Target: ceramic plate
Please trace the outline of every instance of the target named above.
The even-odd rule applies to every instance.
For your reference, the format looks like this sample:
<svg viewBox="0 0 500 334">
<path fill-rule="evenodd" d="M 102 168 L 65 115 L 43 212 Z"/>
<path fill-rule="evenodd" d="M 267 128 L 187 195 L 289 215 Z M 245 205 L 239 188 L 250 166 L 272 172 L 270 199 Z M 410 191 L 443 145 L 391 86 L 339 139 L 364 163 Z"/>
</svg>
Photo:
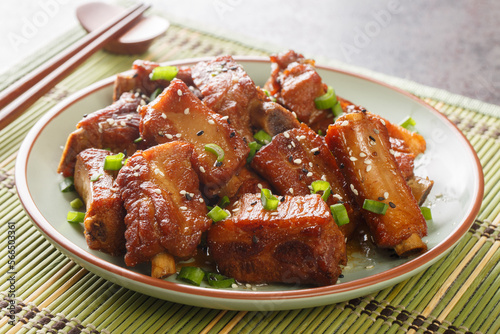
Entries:
<svg viewBox="0 0 500 334">
<path fill-rule="evenodd" d="M 424 238 L 429 250 L 420 256 L 408 259 L 392 258 L 387 251 L 371 250 L 367 254 L 355 252 L 350 255 L 349 262 L 338 284 L 324 287 L 306 287 L 279 285 L 269 285 L 248 287 L 242 286 L 236 289 L 217 289 L 191 286 L 177 281 L 174 276 L 166 280 L 154 279 L 148 276 L 148 266 L 127 268 L 122 259 L 88 249 L 80 226 L 67 223 L 65 217 L 70 208 L 69 203 L 76 195 L 59 192 L 59 182 L 63 179 L 55 172 L 67 137 L 84 114 L 103 108 L 112 102 L 113 77 L 101 81 L 71 96 L 54 108 L 40 120 L 28 134 L 19 152 L 16 167 L 16 182 L 18 193 L 25 210 L 42 233 L 62 252 L 86 269 L 115 283 L 133 290 L 170 301 L 203 307 L 239 310 L 280 310 L 311 307 L 334 303 L 365 295 L 393 285 L 410 277 L 430 266 L 447 253 L 469 229 L 479 210 L 483 193 L 483 175 L 477 156 L 468 141 L 454 125 L 433 108 L 407 93 L 372 80 L 326 67 L 317 67 L 325 83 L 334 87 L 338 94 L 396 123 L 411 115 L 417 122 L 417 129 L 427 141 L 428 149 L 416 162 L 416 173 L 433 179 L 436 183 L 425 205 L 432 207 L 433 220 L 428 223 L 428 237 Z M 259 86 L 263 85 L 270 73 L 270 64 L 267 59 L 235 57 Z M 175 65 L 188 65 L 196 63 L 199 58 L 169 63 Z"/>
</svg>

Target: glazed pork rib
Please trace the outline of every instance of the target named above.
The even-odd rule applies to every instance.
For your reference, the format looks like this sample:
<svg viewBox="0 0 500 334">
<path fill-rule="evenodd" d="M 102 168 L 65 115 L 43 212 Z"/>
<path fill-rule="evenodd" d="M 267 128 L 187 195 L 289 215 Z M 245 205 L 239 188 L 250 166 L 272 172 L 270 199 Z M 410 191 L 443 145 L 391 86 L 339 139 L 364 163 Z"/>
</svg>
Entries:
<svg viewBox="0 0 500 334">
<path fill-rule="evenodd" d="M 178 258 L 188 258 L 194 256 L 201 239 L 201 234 L 209 228 L 211 221 L 206 217 L 207 209 L 199 189 L 199 182 L 190 162 L 195 149 L 192 144 L 180 142 L 172 142 L 155 146 L 144 151 L 139 151 L 129 158 L 126 164 L 120 171 L 116 181 L 120 188 L 121 194 L 127 213 L 125 217 L 126 230 L 125 235 L 127 252 L 125 256 L 125 263 L 129 266 L 134 266 L 139 263 L 152 260 L 157 254 L 167 253 Z"/>
<path fill-rule="evenodd" d="M 126 93 L 121 96 L 119 100 L 107 107 L 90 114 L 83 118 L 77 125 L 77 129 L 69 135 L 58 168 L 58 173 L 62 173 L 66 177 L 72 176 L 78 153 L 88 148 L 109 149 L 116 153 L 125 151 L 129 154 L 133 154 L 139 145 L 133 142 L 140 137 L 139 130 L 140 117 L 137 111 L 138 106 L 146 102 L 137 94 Z"/>
<path fill-rule="evenodd" d="M 323 137 L 319 136 L 306 125 L 302 124 L 300 128 L 289 130 L 273 137 L 272 141 L 257 152 L 251 163 L 252 168 L 268 181 L 280 195 L 291 195 L 304 196 L 311 193 L 311 184 L 315 181 L 321 180 L 329 182 L 333 194 L 328 199 L 328 204 L 332 205 L 341 202 L 346 207 L 350 220 L 349 224 L 341 226 L 342 232 L 348 237 L 354 230 L 359 216 L 352 206 L 353 202 L 350 193 L 346 192 L 344 178 L 338 167 L 336 162 L 325 142 Z"/>
<path fill-rule="evenodd" d="M 272 70 L 271 75 L 264 87 L 269 91 L 272 96 L 276 97 L 279 103 L 296 114 L 298 119 L 309 126 L 315 131 L 321 130 L 325 133 L 328 126 L 334 121 L 331 110 L 325 110 L 317 109 L 314 100 L 327 92 L 327 85 L 323 83 L 322 79 L 316 70 L 314 61 L 292 51 L 270 56 L 272 64 Z"/>
<path fill-rule="evenodd" d="M 292 113 L 278 104 L 271 101 L 255 84 L 242 67 L 230 56 L 221 56 L 211 61 L 198 63 L 192 70 L 192 74 L 194 82 L 204 96 L 203 101 L 209 108 L 222 115 L 227 116 L 231 124 L 242 137 L 248 142 L 253 141 L 253 128 L 262 129 L 272 135 L 300 126 L 298 122 Z"/>
<path fill-rule="evenodd" d="M 109 172 L 103 169 L 105 157 L 113 154 L 107 150 L 95 149 L 91 148 L 85 150 L 78 154 L 75 168 L 74 181 L 75 187 L 86 206 L 86 212 L 84 221 L 85 237 L 88 245 L 90 249 L 99 250 L 114 255 L 122 255 L 125 251 L 125 240 L 124 235 L 125 229 L 124 220 L 125 212 L 118 188 L 114 186 L 114 177 L 113 172 Z"/>
<path fill-rule="evenodd" d="M 193 166 L 203 186 L 204 194 L 211 197 L 217 194 L 220 190 L 229 181 L 231 177 L 241 169 L 246 162 L 246 158 L 249 152 L 248 146 L 243 140 L 221 115 L 215 113 L 205 106 L 189 89 L 183 81 L 174 79 L 168 87 L 153 101 L 139 110 L 142 117 L 140 128 L 142 137 L 149 146 L 157 144 L 174 141 L 181 141 L 191 143 L 194 147 L 192 158 Z M 224 159 L 217 163 L 217 155 L 204 149 L 207 144 L 217 144 L 224 152 Z"/>
<path fill-rule="evenodd" d="M 343 115 L 328 129 L 326 141 L 336 159 L 339 166 L 344 166 L 341 170 L 359 206 L 363 207 L 365 199 L 377 201 L 385 203 L 389 206 L 385 214 L 374 213 L 364 209 L 361 210 L 376 244 L 383 248 L 394 248 L 399 256 L 406 256 L 425 251 L 428 246 L 420 239 L 427 234 L 427 226 L 419 207 L 408 186 L 390 150 L 389 135 L 383 121 L 367 112 L 357 112 Z"/>
<path fill-rule="evenodd" d="M 126 72 L 120 73 L 117 75 L 114 83 L 114 90 L 113 99 L 114 101 L 118 100 L 123 93 L 130 92 L 138 92 L 148 97 L 158 89 L 162 90 L 168 86 L 170 82 L 166 80 L 151 80 L 150 76 L 154 69 L 160 65 L 159 63 L 143 60 L 135 60 L 131 70 Z M 194 86 L 191 76 L 191 68 L 184 66 L 178 69 L 179 71 L 176 77 L 184 81 L 189 86 Z"/>
<path fill-rule="evenodd" d="M 321 285 L 335 284 L 341 272 L 341 265 L 346 265 L 346 245 L 342 234 L 334 222 L 326 203 L 317 195 L 285 197 L 276 210 L 268 211 L 263 208 L 260 198 L 255 194 L 246 194 L 239 200 L 237 213 L 231 217 L 217 223 L 208 232 L 207 239 L 209 250 L 222 273 L 241 282 L 256 283 L 282 282 L 287 283 Z"/>
</svg>

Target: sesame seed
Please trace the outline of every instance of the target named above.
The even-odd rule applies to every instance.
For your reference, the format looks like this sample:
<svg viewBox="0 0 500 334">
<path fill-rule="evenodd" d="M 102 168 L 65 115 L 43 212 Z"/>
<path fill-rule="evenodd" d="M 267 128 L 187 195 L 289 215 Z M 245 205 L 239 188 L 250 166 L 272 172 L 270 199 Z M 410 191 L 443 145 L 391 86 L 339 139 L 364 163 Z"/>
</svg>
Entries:
<svg viewBox="0 0 500 334">
<path fill-rule="evenodd" d="M 367 155 L 363 152 L 362 152 L 358 155 L 361 157 L 366 157 Z"/>
<path fill-rule="evenodd" d="M 201 171 L 199 172 L 205 173 L 205 170 L 203 166 L 200 166 L 199 170 Z"/>
<path fill-rule="evenodd" d="M 385 127 L 386 124 L 384 119 L 380 119 L 380 121 Z"/>
<path fill-rule="evenodd" d="M 251 290 L 253 291 L 257 291 L 257 288 L 256 287 L 252 287 Z"/>
<path fill-rule="evenodd" d="M 359 193 L 355 188 L 353 184 L 350 184 L 350 187 L 352 191 L 355 195 L 359 195 Z"/>
<path fill-rule="evenodd" d="M 296 139 L 300 141 L 301 140 L 306 139 L 306 136 L 305 135 L 301 135 L 295 138 L 298 138 Z"/>
<path fill-rule="evenodd" d="M 189 108 L 187 108 L 184 110 L 184 114 L 187 115 L 188 115 L 190 111 Z"/>
<path fill-rule="evenodd" d="M 263 187 L 261 183 L 258 183 L 257 186 L 259 189 L 263 189 L 261 188 Z"/>
<path fill-rule="evenodd" d="M 122 120 L 121 122 L 120 120 L 120 125 L 124 127 L 126 126 L 126 122 Z"/>
<path fill-rule="evenodd" d="M 133 175 L 136 177 L 140 176 L 139 175 L 139 173 L 135 172 Z"/>
<path fill-rule="evenodd" d="M 372 269 L 375 267 L 373 265 L 369 265 L 364 268 L 368 269 Z"/>
<path fill-rule="evenodd" d="M 200 136 L 204 134 L 204 132 L 205 131 L 201 130 L 195 134 L 198 136 Z"/>
<path fill-rule="evenodd" d="M 235 283 L 234 283 L 230 286 L 234 289 L 237 289 L 238 287 L 239 286 Z"/>
<path fill-rule="evenodd" d="M 387 199 L 389 198 L 389 193 L 388 192 L 384 192 L 384 198 Z"/>
<path fill-rule="evenodd" d="M 132 167 L 132 170 L 135 171 L 139 169 L 140 169 L 141 166 L 140 165 L 136 165 Z"/>
<path fill-rule="evenodd" d="M 141 98 L 140 103 L 141 106 L 146 105 L 146 102 L 143 98 L 142 100 Z"/>
<path fill-rule="evenodd" d="M 180 206 L 179 209 L 184 211 L 188 209 L 187 208 L 186 206 Z"/>
<path fill-rule="evenodd" d="M 378 129 L 374 129 L 374 133 L 377 134 L 381 133 L 380 132 Z"/>
<path fill-rule="evenodd" d="M 349 159 L 352 161 L 356 161 L 359 160 L 355 157 L 350 157 Z"/>
<path fill-rule="evenodd" d="M 226 114 L 226 116 L 221 117 L 222 120 L 227 120 L 229 118 Z"/>
<path fill-rule="evenodd" d="M 289 188 L 289 191 L 292 195 L 294 192 L 293 188 Z"/>
<path fill-rule="evenodd" d="M 389 202 L 389 206 L 392 208 L 396 208 L 396 206 L 393 202 Z"/>
<path fill-rule="evenodd" d="M 370 135 L 369 138 L 371 141 L 376 142 L 376 139 Z"/>
<path fill-rule="evenodd" d="M 272 216 L 276 216 L 280 213 L 276 212 L 271 212 L 270 215 Z"/>
<path fill-rule="evenodd" d="M 200 197 L 199 200 L 199 202 L 203 203 L 204 201 L 204 199 Z"/>
<path fill-rule="evenodd" d="M 112 126 L 115 124 L 115 120 L 111 118 L 110 118 L 106 120 L 109 125 Z"/>
<path fill-rule="evenodd" d="M 319 148 L 317 147 L 314 148 L 309 151 L 312 153 L 314 153 L 319 151 Z"/>
<path fill-rule="evenodd" d="M 182 96 L 183 94 L 181 90 L 179 88 L 177 91 L 178 96 Z"/>
<path fill-rule="evenodd" d="M 295 141 L 291 141 L 291 144 L 295 149 L 296 145 L 294 142 Z"/>
<path fill-rule="evenodd" d="M 287 145 L 287 148 L 290 149 L 293 147 L 291 145 Z"/>
<path fill-rule="evenodd" d="M 326 175 L 322 175 L 321 180 L 326 181 Z"/>
<path fill-rule="evenodd" d="M 162 113 L 161 116 L 164 120 L 165 119 L 167 118 L 167 115 L 164 113 Z"/>
<path fill-rule="evenodd" d="M 295 159 L 292 161 L 296 164 L 301 164 L 302 162 L 302 160 L 300 159 Z"/>
<path fill-rule="evenodd" d="M 175 137 L 180 138 L 181 138 L 182 135 L 179 133 L 175 135 Z"/>
<path fill-rule="evenodd" d="M 368 165 L 372 164 L 372 161 L 371 160 L 367 158 L 367 159 L 364 160 L 364 163 Z"/>
<path fill-rule="evenodd" d="M 215 124 L 214 120 L 210 119 L 209 121 L 208 119 L 208 123 L 212 125 Z"/>
<path fill-rule="evenodd" d="M 236 212 L 240 211 L 240 209 L 238 206 L 237 208 L 235 208 L 231 211 L 234 213 L 238 213 Z"/>
<path fill-rule="evenodd" d="M 167 139 L 173 139 L 173 135 L 169 134 L 166 134 Z"/>
<path fill-rule="evenodd" d="M 283 134 L 285 138 L 290 138 L 290 136 L 288 132 L 284 132 Z"/>
<path fill-rule="evenodd" d="M 366 168 L 366 172 L 369 172 L 372 168 L 371 164 L 370 166 L 369 164 Z"/>
<path fill-rule="evenodd" d="M 346 120 L 347 121 L 343 121 L 341 124 L 341 126 L 348 126 L 349 124 L 350 123 Z"/>
<path fill-rule="evenodd" d="M 306 175 L 308 177 L 310 177 L 314 174 L 312 172 L 308 172 Z"/>
<path fill-rule="evenodd" d="M 251 284 L 248 283 L 244 285 L 248 288 L 251 288 L 252 287 Z"/>
<path fill-rule="evenodd" d="M 181 190 L 179 193 L 182 195 L 185 195 L 187 192 L 185 190 Z"/>
<path fill-rule="evenodd" d="M 313 163 L 311 162 L 309 162 L 309 166 L 312 168 L 313 167 Z"/>
<path fill-rule="evenodd" d="M 161 190 L 159 189 L 154 189 L 154 192 L 157 194 L 161 194 Z"/>
<path fill-rule="evenodd" d="M 292 115 L 296 118 L 297 118 L 297 114 L 296 113 L 292 111 Z"/>
</svg>

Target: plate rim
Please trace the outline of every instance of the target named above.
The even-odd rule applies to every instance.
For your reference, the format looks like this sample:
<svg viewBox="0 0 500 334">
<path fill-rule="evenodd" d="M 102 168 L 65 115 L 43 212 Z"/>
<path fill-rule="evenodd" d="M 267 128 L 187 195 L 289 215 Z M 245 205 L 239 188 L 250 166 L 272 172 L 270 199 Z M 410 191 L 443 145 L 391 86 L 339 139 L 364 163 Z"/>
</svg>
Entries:
<svg viewBox="0 0 500 334">
<path fill-rule="evenodd" d="M 137 273 L 104 260 L 88 252 L 81 252 L 81 248 L 73 243 L 53 227 L 38 209 L 28 186 L 27 173 L 28 162 L 31 151 L 36 141 L 46 126 L 56 117 L 73 104 L 91 94 L 112 84 L 116 75 L 105 78 L 77 91 L 50 109 L 30 130 L 23 141 L 17 155 L 15 169 L 15 183 L 20 202 L 32 222 L 44 235 L 53 244 L 67 256 L 71 258 L 76 258 L 122 278 L 131 280 L 140 285 L 144 284 L 171 291 L 212 298 L 229 299 L 233 301 L 284 301 L 337 295 L 376 286 L 382 288 L 399 282 L 390 282 L 403 276 L 415 275 L 417 271 L 424 270 L 445 255 L 466 233 L 472 225 L 480 209 L 484 194 L 484 177 L 482 168 L 476 152 L 465 136 L 453 122 L 433 107 L 414 95 L 399 88 L 378 80 L 355 73 L 330 66 L 318 64 L 316 68 L 331 71 L 365 80 L 392 90 L 416 102 L 440 118 L 458 134 L 474 158 L 473 165 L 478 175 L 474 179 L 477 183 L 477 193 L 470 211 L 455 231 L 444 240 L 425 253 L 398 266 L 382 272 L 352 281 L 328 286 L 306 288 L 297 290 L 271 291 L 256 291 L 218 290 L 188 285 L 156 279 L 143 274 Z M 200 61 L 206 61 L 214 57 L 199 57 L 164 62 L 161 64 L 176 65 L 190 65 Z M 270 63 L 269 57 L 241 56 L 232 56 L 236 61 L 245 62 Z M 138 291 L 132 287 L 124 286 L 132 289 Z M 156 296 L 164 299 L 168 298 Z"/>
</svg>

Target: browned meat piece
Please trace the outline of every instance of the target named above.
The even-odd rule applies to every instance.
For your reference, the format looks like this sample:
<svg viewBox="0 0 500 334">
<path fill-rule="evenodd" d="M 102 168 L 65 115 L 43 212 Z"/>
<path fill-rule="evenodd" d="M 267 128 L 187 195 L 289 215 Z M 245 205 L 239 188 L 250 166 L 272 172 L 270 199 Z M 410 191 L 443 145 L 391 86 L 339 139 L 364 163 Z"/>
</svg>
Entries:
<svg viewBox="0 0 500 334">
<path fill-rule="evenodd" d="M 129 266 L 134 266 L 139 263 L 151 260 L 155 255 L 165 252 L 179 258 L 187 258 L 195 255 L 197 247 L 201 239 L 201 234 L 209 228 L 211 222 L 206 216 L 207 210 L 199 189 L 199 182 L 190 162 L 194 149 L 190 143 L 173 142 L 158 145 L 144 151 L 139 151 L 129 158 L 126 164 L 120 171 L 116 182 L 120 186 L 121 194 L 127 213 L 125 217 L 126 230 L 125 234 L 127 253 L 125 257 L 125 263 Z"/>
<path fill-rule="evenodd" d="M 113 99 L 116 101 L 124 92 L 138 92 L 148 97 L 158 89 L 162 90 L 169 85 L 169 81 L 163 80 L 151 80 L 150 75 L 154 69 L 161 65 L 157 63 L 145 60 L 137 60 L 133 62 L 132 70 L 118 74 L 115 78 Z M 184 81 L 188 86 L 195 86 L 191 77 L 191 68 L 184 66 L 179 68 L 179 71 L 176 77 L 177 78 Z"/>
<path fill-rule="evenodd" d="M 323 83 L 321 78 L 316 71 L 313 60 L 307 59 L 293 51 L 271 56 L 272 68 L 271 76 L 265 86 L 275 98 L 276 96 L 278 102 L 297 115 L 298 120 L 305 123 L 317 132 L 319 130 L 326 132 L 328 125 L 333 122 L 333 115 L 331 110 L 321 110 L 316 108 L 314 99 L 321 96 L 327 92 L 327 85 Z"/>
<path fill-rule="evenodd" d="M 339 166 L 344 166 L 341 170 L 359 206 L 362 207 L 365 199 L 379 201 L 385 203 L 389 206 L 385 214 L 374 213 L 364 209 L 361 211 L 369 227 L 376 244 L 380 247 L 394 248 L 399 255 L 403 256 L 427 250 L 426 244 L 420 239 L 427 234 L 427 226 L 419 207 L 408 186 L 390 150 L 389 136 L 386 128 L 379 118 L 366 112 L 359 112 L 342 115 L 328 130 L 326 141 L 336 159 Z"/>
<path fill-rule="evenodd" d="M 114 255 L 119 255 L 124 253 L 125 249 L 125 239 L 124 237 L 125 227 L 124 220 L 125 212 L 118 188 L 113 185 L 114 181 L 114 177 L 113 172 L 108 172 L 103 169 L 105 157 L 113 154 L 106 150 L 94 149 L 90 148 L 85 150 L 78 154 L 75 169 L 74 182 L 76 190 L 79 194 L 86 206 L 86 211 L 84 223 L 85 237 L 89 248 L 102 251 Z M 90 181 L 96 177 L 97 181 Z"/>
<path fill-rule="evenodd" d="M 433 186 L 434 182 L 428 179 L 429 178 L 425 178 L 414 176 L 407 180 L 407 183 L 411 190 L 413 195 L 417 201 L 418 205 L 421 207 L 431 190 Z"/>
<path fill-rule="evenodd" d="M 347 237 L 352 234 L 359 218 L 357 212 L 353 209 L 351 195 L 345 191 L 346 186 L 343 176 L 338 167 L 336 162 L 326 144 L 323 137 L 319 136 L 303 123 L 300 128 L 289 130 L 281 134 L 276 135 L 269 144 L 260 149 L 256 154 L 251 163 L 252 168 L 268 181 L 280 195 L 293 195 L 304 196 L 311 193 L 310 185 L 317 180 L 323 180 L 329 182 L 332 190 L 332 194 L 327 201 L 331 205 L 341 202 L 346 206 L 350 220 L 349 224 L 341 226 L 341 230 Z"/>
<path fill-rule="evenodd" d="M 140 113 L 143 117 L 140 124 L 141 134 L 145 141 L 151 145 L 174 141 L 188 142 L 194 145 L 194 152 L 192 158 L 193 166 L 203 186 L 203 192 L 210 197 L 216 195 L 220 190 L 245 163 L 249 150 L 248 146 L 223 117 L 207 108 L 188 88 L 185 83 L 175 78 L 168 88 L 154 101 L 142 108 Z M 216 155 L 205 150 L 206 144 L 217 144 L 224 152 L 224 160 L 219 164 L 216 160 Z"/>
<path fill-rule="evenodd" d="M 204 103 L 215 112 L 228 117 L 231 124 L 243 138 L 249 142 L 253 141 L 253 127 L 264 130 L 272 135 L 294 127 L 298 127 L 298 122 L 291 112 L 273 102 L 260 90 L 256 87 L 253 81 L 239 64 L 234 61 L 231 56 L 222 56 L 208 62 L 200 62 L 193 68 L 192 75 L 196 86 L 200 88 Z"/>
<path fill-rule="evenodd" d="M 73 175 L 77 154 L 88 148 L 110 149 L 114 153 L 127 151 L 127 154 L 132 154 L 137 149 L 139 144 L 133 142 L 140 137 L 139 130 L 139 125 L 140 117 L 137 112 L 137 107 L 144 101 L 140 97 L 129 93 L 124 93 L 120 99 L 109 106 L 103 109 L 90 114 L 83 118 L 77 125 L 77 129 L 69 135 L 57 171 L 67 177 Z"/>
<path fill-rule="evenodd" d="M 266 188 L 270 189 L 271 187 L 269 183 L 261 178 L 254 172 L 250 169 L 244 166 L 239 172 L 235 174 L 225 186 L 221 190 L 219 194 L 220 197 L 227 196 L 233 201 L 237 200 L 243 195 L 247 193 L 260 193 L 261 188 Z"/>
<path fill-rule="evenodd" d="M 344 237 L 334 222 L 327 205 L 318 195 L 297 196 L 293 197 L 286 196 L 275 211 L 264 210 L 258 196 L 254 194 L 246 194 L 240 199 L 237 214 L 214 225 L 208 232 L 207 239 L 209 250 L 222 273 L 241 282 L 258 283 L 281 282 L 287 283 L 321 285 L 335 284 L 341 272 L 341 265 L 346 265 L 346 246 Z"/>
</svg>

